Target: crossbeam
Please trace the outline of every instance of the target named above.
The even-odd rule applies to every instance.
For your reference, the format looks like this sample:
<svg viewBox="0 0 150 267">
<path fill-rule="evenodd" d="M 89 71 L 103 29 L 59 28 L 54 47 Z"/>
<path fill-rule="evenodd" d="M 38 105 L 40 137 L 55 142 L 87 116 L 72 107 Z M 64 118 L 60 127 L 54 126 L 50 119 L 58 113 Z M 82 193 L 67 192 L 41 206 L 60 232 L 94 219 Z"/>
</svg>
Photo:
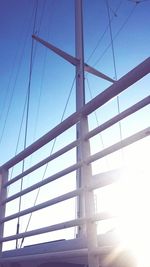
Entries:
<svg viewBox="0 0 150 267">
<path fill-rule="evenodd" d="M 52 51 L 70 63 L 75 66 L 77 66 L 79 63 L 79 59 L 67 53 L 60 49 L 48 42 L 35 35 L 32 35 L 33 40 L 34 39 Z M 84 70 L 96 76 L 106 80 L 110 82 L 115 82 L 115 80 L 114 80 L 101 72 L 97 70 L 85 63 L 84 66 Z"/>
</svg>

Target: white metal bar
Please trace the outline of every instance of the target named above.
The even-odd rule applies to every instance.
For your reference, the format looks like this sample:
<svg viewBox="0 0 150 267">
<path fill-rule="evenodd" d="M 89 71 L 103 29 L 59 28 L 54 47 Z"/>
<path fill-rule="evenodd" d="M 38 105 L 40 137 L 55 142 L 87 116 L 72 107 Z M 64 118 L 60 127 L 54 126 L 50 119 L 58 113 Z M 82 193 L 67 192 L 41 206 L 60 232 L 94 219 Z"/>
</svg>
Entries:
<svg viewBox="0 0 150 267">
<path fill-rule="evenodd" d="M 115 217 L 117 216 L 110 213 L 106 212 L 102 212 L 100 213 L 96 213 L 93 217 L 88 220 L 93 223 L 93 222 L 98 221 L 107 220 Z"/>
<path fill-rule="evenodd" d="M 148 74 L 150 71 L 150 57 L 144 61 L 129 72 L 97 96 L 86 104 L 80 111 L 74 113 L 50 131 L 44 135 L 39 139 L 22 151 L 16 156 L 10 160 L 0 167 L 0 172 L 4 167 L 4 169 L 8 169 L 10 168 L 25 158 L 30 155 L 43 146 L 72 126 L 78 122 L 81 118 L 82 116 L 87 115 L 88 115 L 98 108 L 105 104 L 106 103 L 111 99 L 128 88 L 130 86 L 138 81 Z"/>
<path fill-rule="evenodd" d="M 98 213 L 93 216 L 94 217 L 84 218 L 80 218 L 64 222 L 59 223 L 54 225 L 49 226 L 37 229 L 26 232 L 24 232 L 10 236 L 5 237 L 1 238 L 0 239 L 0 243 L 5 242 L 6 242 L 17 239 L 28 237 L 45 233 L 59 230 L 63 229 L 72 228 L 70 227 L 80 226 L 86 223 L 87 222 L 92 223 L 95 221 L 106 220 L 112 218 L 112 215 L 108 214 L 109 213 L 101 212 L 103 213 Z"/>
<path fill-rule="evenodd" d="M 50 43 L 44 40 L 37 36 L 33 35 L 32 36 L 33 40 L 34 39 L 52 51 L 75 66 L 77 66 L 79 63 L 79 59 L 74 57 L 71 55 L 58 48 L 54 46 Z M 87 64 L 84 64 L 84 70 L 101 78 L 106 80 L 110 82 L 114 82 L 116 80 L 111 79 L 111 78 L 95 69 Z"/>
<path fill-rule="evenodd" d="M 116 245 L 114 246 L 110 245 L 112 246 L 100 246 L 96 248 L 93 249 L 92 253 L 95 255 L 100 255 L 98 256 L 105 255 L 107 256 L 105 257 L 107 257 L 109 253 L 115 253 L 113 252 L 116 251 Z M 112 255 L 114 254 L 110 254 Z"/>
<path fill-rule="evenodd" d="M 147 97 L 143 99 L 134 105 L 125 110 L 112 118 L 96 128 L 87 133 L 87 136 L 86 134 L 85 139 L 88 139 L 105 130 L 121 120 L 134 113 L 147 105 L 149 105 L 150 103 L 150 96 L 147 96 Z"/>
<path fill-rule="evenodd" d="M 137 66 L 122 77 L 110 86 L 104 91 L 87 103 L 83 109 L 82 110 L 82 115 L 88 115 L 106 103 L 111 99 L 116 96 L 141 79 L 145 76 L 150 73 L 150 57 L 148 58 Z"/>
<path fill-rule="evenodd" d="M 3 187 L 5 186 L 3 186 L 4 184 L 5 179 L 7 182 L 8 178 L 8 170 L 3 169 L 0 174 L 0 221 L 4 216 L 5 218 L 5 212 L 6 206 L 1 203 L 7 198 L 7 189 Z M 0 238 L 3 238 L 4 229 L 4 225 L 2 224 L 0 224 Z M 2 245 L 0 242 L 0 253 L 2 250 Z"/>
<path fill-rule="evenodd" d="M 76 43 L 76 57 L 80 59 L 80 63 L 76 67 L 76 110 L 79 111 L 84 108 L 85 104 L 85 94 L 84 71 L 85 67 L 84 60 L 83 27 L 83 19 L 82 0 L 75 0 L 75 21 Z M 87 116 L 83 116 L 77 125 L 77 140 L 79 137 L 81 141 L 77 149 L 77 162 L 82 160 L 83 164 L 77 172 L 77 187 L 85 187 L 89 185 L 92 174 L 91 166 L 84 163 L 84 159 L 86 159 L 90 154 L 90 147 L 89 140 L 83 140 L 84 136 L 88 133 L 89 129 L 88 128 L 88 121 Z M 86 227 L 82 227 L 78 228 L 78 236 L 83 236 L 86 234 L 87 238 L 88 256 L 88 267 L 98 267 L 99 263 L 98 258 L 91 255 L 91 248 L 97 246 L 97 240 L 96 227 L 95 223 L 91 223 L 90 221 L 86 221 Z M 90 217 L 94 214 L 95 210 L 94 196 L 92 191 L 85 190 L 81 195 L 78 200 L 77 211 L 79 217 Z"/>
<path fill-rule="evenodd" d="M 83 38 L 83 30 L 82 9 L 82 4 L 81 0 L 77 0 L 76 2 L 75 0 L 75 39 L 76 57 L 79 58 L 79 63 L 76 67 L 76 111 L 78 112 L 84 107 L 85 103 L 85 92 L 84 71 L 84 59 Z M 83 128 L 83 118 L 81 117 L 80 121 L 77 123 L 76 128 L 76 138 L 81 140 L 80 141 L 79 145 L 77 148 L 76 154 L 77 162 L 79 161 L 83 161 L 83 143 L 82 139 L 83 133 L 82 134 Z M 77 217 L 79 218 L 85 216 L 85 213 L 84 200 L 82 195 L 77 198 L 77 205 L 76 203 L 77 209 L 76 207 L 77 213 Z M 83 185 L 83 177 L 81 168 L 79 168 L 76 173 L 76 187 L 80 189 Z M 83 228 L 79 227 L 77 231 L 77 236 L 82 236 L 83 234 Z M 86 126 L 88 122 L 88 121 L 84 118 L 86 121 Z M 84 226 L 84 230 L 85 232 L 85 228 Z"/>
<path fill-rule="evenodd" d="M 8 169 L 12 167 L 25 158 L 32 154 L 39 149 L 58 136 L 63 133 L 79 121 L 81 117 L 81 113 L 80 112 L 76 112 L 74 113 L 66 119 L 51 130 L 36 141 L 29 146 L 7 162 L 0 167 L 0 171 L 3 169 Z"/>
<path fill-rule="evenodd" d="M 78 163 L 73 165 L 53 175 L 33 185 L 11 196 L 4 201 L 3 200 L 3 204 L 11 201 L 32 191 L 49 183 L 63 176 L 76 170 L 80 167 L 81 167 L 82 163 L 80 162 Z"/>
<path fill-rule="evenodd" d="M 33 230 L 26 232 L 21 233 L 10 236 L 5 237 L 1 238 L 0 239 L 0 243 L 22 238 L 28 237 L 45 233 L 59 230 L 68 228 L 75 227 L 75 226 L 84 224 L 86 220 L 85 218 L 81 219 L 75 219 L 73 220 L 60 223 L 46 227 L 41 228 L 39 229 Z"/>
<path fill-rule="evenodd" d="M 106 75 L 102 73 L 96 69 L 87 64 L 84 64 L 84 70 L 96 76 L 106 80 L 113 83 L 116 81 Z"/>
<path fill-rule="evenodd" d="M 26 209 L 16 213 L 3 218 L 0 221 L 0 223 L 3 223 L 9 221 L 18 217 L 24 216 L 25 215 L 39 210 L 47 207 L 50 206 L 54 205 L 61 202 L 77 196 L 84 190 L 82 189 L 79 189 L 72 191 L 57 197 L 47 201 L 39 204 L 30 208 Z"/>
<path fill-rule="evenodd" d="M 125 139 L 99 152 L 93 155 L 88 158 L 87 157 L 86 163 L 88 164 L 97 160 L 116 151 L 133 143 L 150 135 L 150 127 L 147 128 Z"/>
<path fill-rule="evenodd" d="M 31 260 L 36 260 L 40 259 L 49 260 L 57 260 L 68 259 L 74 257 L 80 257 L 87 256 L 88 252 L 88 249 L 86 248 L 78 249 L 76 249 L 64 251 L 54 252 L 50 252 L 39 254 L 41 253 L 36 254 L 24 255 L 20 255 L 19 257 L 19 261 L 21 262 Z M 0 263 L 13 262 L 17 262 L 18 260 L 18 256 L 14 256 L 10 257 L 4 257 L 0 258 Z M 87 258 L 86 261 L 87 263 Z"/>
<path fill-rule="evenodd" d="M 134 105 L 130 107 L 114 117 L 104 123 L 86 134 L 85 139 L 88 139 L 105 130 L 109 127 L 113 125 L 123 119 L 137 111 L 149 104 L 150 104 L 150 96 L 147 96 L 147 97 L 143 99 Z M 4 184 L 4 186 L 7 186 L 15 182 L 26 175 L 27 175 L 38 168 L 42 166 L 53 159 L 63 154 L 71 149 L 77 145 L 78 145 L 79 141 L 80 140 L 76 140 L 62 149 L 58 151 L 52 155 L 43 160 L 37 164 L 33 166 L 24 172 L 17 176 L 11 180 Z"/>
<path fill-rule="evenodd" d="M 113 170 L 97 174 L 92 176 L 92 182 L 90 186 L 89 185 L 89 190 L 93 190 L 98 188 L 103 187 L 116 182 L 122 177 L 122 169 L 117 169 Z"/>
<path fill-rule="evenodd" d="M 78 258 L 84 257 L 85 259 L 85 264 L 87 264 L 87 260 L 88 250 L 87 248 L 82 248 L 78 249 L 73 249 L 62 251 L 50 252 L 26 255 L 19 255 L 19 260 L 20 262 L 36 260 L 42 260 L 42 259 L 51 261 L 55 260 L 59 260 L 59 262 L 64 261 L 61 259 L 68 259 L 75 258 L 80 257 Z M 104 255 L 107 255 L 112 252 L 115 248 L 114 246 L 100 246 L 98 247 L 93 249 L 92 253 L 95 255 L 97 255 L 100 257 Z M 13 256 L 9 257 L 1 257 L 0 259 L 0 263 L 7 263 L 14 262 L 18 262 L 18 256 Z"/>
<path fill-rule="evenodd" d="M 34 39 L 45 46 L 46 47 L 61 57 L 72 64 L 76 66 L 78 64 L 79 60 L 79 59 L 76 58 L 67 53 L 51 44 L 49 42 L 45 41 L 39 37 L 34 35 L 32 35 L 33 40 Z"/>
<path fill-rule="evenodd" d="M 27 214 L 53 205 L 66 200 L 74 197 L 81 194 L 85 189 L 84 188 L 81 188 L 77 189 L 62 195 L 55 198 L 47 201 L 40 204 L 17 213 L 11 215 L 1 219 L 0 222 L 0 223 L 4 223 L 5 222 Z M 89 186 L 86 186 L 87 190 L 90 191 L 96 189 L 100 187 L 103 187 L 115 182 L 117 182 L 121 177 L 121 173 L 122 173 L 121 169 L 115 169 L 117 170 L 113 170 L 106 172 L 102 173 L 92 176 L 91 183 Z M 2 204 L 6 203 L 8 201 L 3 201 Z"/>
<path fill-rule="evenodd" d="M 39 162 L 33 166 L 22 173 L 18 175 L 12 179 L 7 182 L 7 184 L 5 181 L 4 186 L 6 187 L 17 181 L 21 178 L 29 174 L 37 169 L 41 167 L 45 164 L 51 161 L 67 152 L 77 146 L 79 142 L 79 140 L 76 140 L 74 141 L 61 149 L 51 155 L 43 160 Z"/>
</svg>

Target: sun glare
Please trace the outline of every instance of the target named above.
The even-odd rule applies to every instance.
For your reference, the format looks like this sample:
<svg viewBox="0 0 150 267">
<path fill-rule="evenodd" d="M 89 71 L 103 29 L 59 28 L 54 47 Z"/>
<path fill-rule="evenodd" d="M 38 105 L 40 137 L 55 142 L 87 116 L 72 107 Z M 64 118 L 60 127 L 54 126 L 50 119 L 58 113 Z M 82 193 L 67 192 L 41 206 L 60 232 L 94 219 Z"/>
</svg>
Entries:
<svg viewBox="0 0 150 267">
<path fill-rule="evenodd" d="M 119 194 L 118 204 L 116 212 L 118 216 L 117 222 L 117 226 L 116 231 L 122 247 L 129 249 L 133 254 L 137 261 L 137 265 L 140 267 L 146 267 L 150 265 L 149 245 L 150 235 L 150 217 L 149 210 L 150 196 L 149 191 L 150 183 L 149 178 L 147 173 L 143 171 L 134 171 L 130 169 L 125 173 L 123 178 L 118 184 L 116 190 L 118 190 Z"/>
<path fill-rule="evenodd" d="M 121 250 L 128 250 L 133 256 L 136 260 L 137 266 L 135 267 L 149 267 L 150 265 L 149 240 L 150 242 L 150 214 L 149 210 L 150 196 L 150 174 L 147 162 L 145 161 L 146 164 L 139 164 L 138 160 L 132 167 L 126 166 L 123 170 L 121 176 L 122 178 L 116 183 L 112 185 L 106 187 L 98 192 L 97 204 L 98 208 L 100 205 L 99 211 L 106 211 L 112 215 L 116 216 L 114 222 L 112 221 L 110 220 L 110 226 L 109 231 L 107 222 L 106 233 L 114 233 L 113 236 L 115 236 Z M 98 229 L 102 228 L 99 224 Z"/>
</svg>

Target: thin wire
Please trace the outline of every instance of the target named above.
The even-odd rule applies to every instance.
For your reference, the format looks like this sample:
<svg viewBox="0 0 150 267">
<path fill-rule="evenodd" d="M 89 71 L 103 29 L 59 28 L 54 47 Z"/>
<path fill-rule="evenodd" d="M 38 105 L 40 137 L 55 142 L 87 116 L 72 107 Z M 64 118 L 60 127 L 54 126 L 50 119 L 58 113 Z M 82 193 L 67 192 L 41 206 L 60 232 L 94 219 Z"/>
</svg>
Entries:
<svg viewBox="0 0 150 267">
<path fill-rule="evenodd" d="M 93 56 L 99 45 L 103 39 L 106 33 L 109 28 L 109 24 L 108 24 L 105 29 L 103 33 L 98 40 L 96 45 L 93 50 L 89 56 L 87 60 L 87 64 Z M 115 10 L 114 12 L 113 10 L 113 15 L 111 19 L 111 23 L 113 21 L 114 17 L 117 17 L 117 13 L 123 1 L 124 0 L 121 0 L 118 5 L 116 9 Z"/>
<path fill-rule="evenodd" d="M 64 118 L 67 108 L 68 104 L 73 90 L 76 78 L 76 76 L 75 76 L 72 83 L 69 93 L 64 109 L 62 115 L 60 122 L 61 122 L 65 119 Z M 30 224 L 33 213 L 31 211 L 27 224 L 25 231 L 26 233 L 28 229 Z M 35 199 L 33 206 L 35 206 L 37 202 L 39 195 L 41 187 L 39 187 Z M 41 181 L 43 181 L 45 177 L 48 167 L 49 163 L 47 163 L 45 167 L 43 175 Z M 54 140 L 50 153 L 50 155 L 52 154 L 56 143 L 57 138 L 57 136 Z M 20 247 L 21 248 L 23 244 L 25 238 L 22 238 L 21 244 Z"/>
<path fill-rule="evenodd" d="M 20 66 L 22 65 L 23 57 L 26 44 L 28 36 L 29 29 L 30 23 L 31 25 L 31 20 L 34 14 L 34 7 L 33 9 L 29 23 L 25 36 L 25 40 L 23 41 L 23 45 L 24 44 L 22 49 L 21 54 L 19 61 L 18 68 L 16 75 L 14 84 L 13 88 L 13 92 L 14 90 L 15 89 L 19 74 L 19 72 L 21 68 Z M 15 154 L 15 157 L 18 152 L 19 143 L 21 135 L 25 113 L 27 102 L 27 92 L 26 94 L 23 110 L 21 120 L 20 127 L 19 129 L 17 141 L 14 156 Z M 15 166 L 13 166 L 10 173 L 9 179 L 11 180 L 13 175 L 14 167 Z M 10 109 L 11 103 L 10 101 L 9 106 L 8 110 L 7 112 L 7 116 L 5 117 L 8 117 Z M 8 187 L 7 192 L 8 195 L 9 193 L 9 191 L 10 187 Z M 13 95 L 15 93 L 13 93 L 10 100 L 11 101 L 12 101 Z M 5 121 L 5 125 L 7 121 L 7 120 L 6 118 Z M 10 84 L 10 83 L 11 82 L 7 83 Z"/>
<path fill-rule="evenodd" d="M 43 85 L 43 83 L 45 72 L 46 59 L 47 53 L 47 49 L 45 49 L 44 59 L 43 61 L 42 72 L 40 86 L 38 101 L 37 108 L 36 116 L 35 121 L 34 132 L 33 137 L 33 141 L 34 141 L 36 136 L 37 128 L 38 123 L 39 115 L 41 100 Z M 43 17 L 46 4 L 46 2 L 45 0 L 42 10 L 40 20 L 37 32 L 37 34 L 39 34 L 42 22 Z M 32 156 L 31 154 L 31 158 L 32 160 Z M 37 45 L 37 42 L 36 43 Z"/>
<path fill-rule="evenodd" d="M 111 44 L 112 52 L 113 64 L 114 68 L 115 80 L 117 80 L 117 75 L 116 60 L 114 46 L 113 37 L 111 24 L 110 11 L 109 7 L 108 0 L 104 0 L 106 1 L 107 12 L 108 14 L 109 26 L 110 34 Z M 117 109 L 119 115 L 120 113 L 120 103 L 119 94 L 116 98 L 117 102 Z M 120 137 L 120 141 L 122 141 L 122 129 L 121 122 L 120 120 L 118 124 L 119 126 L 119 131 Z M 121 151 L 122 159 L 123 161 L 123 148 Z"/>
<path fill-rule="evenodd" d="M 27 100 L 26 117 L 25 128 L 24 145 L 24 149 L 26 148 L 27 140 L 28 129 L 29 111 L 30 102 L 31 84 L 31 80 L 33 67 L 33 63 L 34 47 L 34 41 L 32 37 L 31 51 L 30 58 L 29 75 L 29 77 L 27 93 Z M 35 33 L 36 21 L 38 6 L 38 1 L 35 1 L 35 11 L 33 27 L 33 33 Z M 17 229 L 16 234 L 20 233 L 19 232 L 20 226 L 20 217 L 18 217 L 17 225 Z M 19 213 L 21 209 L 22 200 L 21 196 L 19 199 Z M 21 193 L 23 186 L 23 178 L 21 180 L 20 191 Z M 25 160 L 23 160 L 22 167 L 22 173 L 24 170 L 25 164 Z M 16 239 L 16 250 L 18 247 L 18 239 Z"/>
<path fill-rule="evenodd" d="M 44 76 L 45 67 L 47 52 L 47 50 L 45 50 L 44 62 L 43 65 L 42 76 L 40 88 L 40 92 L 38 100 L 38 105 L 36 117 L 35 121 L 36 121 L 34 130 L 33 141 L 35 138 L 37 129 L 37 125 L 39 114 L 40 105 L 42 92 L 42 87 Z M 43 18 L 45 8 L 46 4 L 46 1 L 45 1 L 43 6 L 40 19 L 39 26 L 37 27 L 38 29 L 36 32 L 36 34 L 39 34 Z M 31 219 L 32 217 L 32 213 L 31 213 L 27 224 L 25 232 L 27 231 L 30 224 Z M 40 191 L 40 189 L 38 189 L 37 194 L 34 201 L 34 206 L 36 205 Z M 48 166 L 47 164 L 46 166 L 42 177 L 42 181 L 43 180 L 46 174 L 46 173 Z M 50 154 L 52 154 L 52 152 L 53 152 L 56 141 L 56 139 L 55 139 L 52 146 Z M 24 237 L 21 242 L 20 249 L 22 246 L 24 241 Z M 48 32 L 48 36 L 50 32 L 50 30 L 49 29 Z M 32 154 L 30 160 L 31 161 L 32 159 Z M 74 87 L 72 87 L 71 92 L 73 88 Z M 53 0 L 52 3 L 54 2 Z M 69 100 L 68 98 L 68 100 L 67 103 Z M 51 19 L 51 16 L 50 17 Z M 69 97 L 70 99 L 70 96 Z"/>
<path fill-rule="evenodd" d="M 118 37 L 118 36 L 123 29 L 125 27 L 129 20 L 135 10 L 137 6 L 136 4 L 131 10 L 129 14 L 119 29 L 115 35 L 114 34 L 113 41 Z M 111 41 L 109 44 L 105 49 L 101 55 L 96 61 L 93 66 L 93 67 L 97 65 L 106 53 L 111 46 Z"/>
<path fill-rule="evenodd" d="M 23 110 L 21 121 L 18 135 L 16 147 L 15 151 L 15 155 L 17 155 L 19 144 L 20 139 L 21 135 L 21 131 L 22 131 L 23 124 L 25 113 L 27 101 L 27 97 L 26 96 Z M 14 169 L 14 165 L 11 170 L 10 177 L 10 181 L 12 178 Z M 9 186 L 8 189 L 7 193 L 9 193 Z"/>
<path fill-rule="evenodd" d="M 86 75 L 87 86 L 88 84 L 88 89 L 90 94 L 90 98 L 93 99 L 92 91 L 91 90 L 89 80 L 87 76 Z M 96 111 L 94 113 L 97 125 L 98 127 L 100 125 Z M 103 150 L 104 148 L 104 143 L 103 138 L 101 133 L 99 134 L 102 146 Z"/>
<path fill-rule="evenodd" d="M 23 124 L 25 113 L 27 102 L 28 91 L 25 98 L 25 100 L 22 116 L 20 125 L 17 141 L 14 156 L 15 154 L 15 157 L 18 152 L 19 143 L 21 135 L 21 131 L 22 131 Z M 13 175 L 14 165 L 11 170 L 10 176 L 10 180 L 11 180 Z M 35 58 L 36 52 L 36 44 L 35 42 L 35 46 L 33 58 L 33 63 Z M 24 53 L 24 51 L 25 45 L 24 46 L 22 52 L 22 56 Z M 24 44 L 27 44 L 26 43 L 27 37 L 28 36 L 26 36 Z M 19 70 L 20 70 L 20 66 L 22 63 L 20 62 L 19 66 Z M 34 9 L 32 15 L 32 17 L 34 13 Z M 8 189 L 8 194 L 9 192 L 9 187 Z"/>
<path fill-rule="evenodd" d="M 110 10 L 108 2 L 108 0 L 105 0 L 107 9 L 109 24 L 108 23 L 109 27 L 110 35 L 111 42 L 112 54 L 113 60 L 114 70 L 115 76 L 115 80 L 117 80 L 117 75 L 116 64 L 115 55 L 114 46 L 112 32 L 111 21 L 110 14 Z"/>
<path fill-rule="evenodd" d="M 36 30 L 34 34 L 38 35 L 39 34 L 42 22 L 44 11 L 46 3 L 46 1 L 44 1 L 44 3 L 42 7 L 41 16 L 40 14 L 39 24 L 37 20 L 35 23 L 37 26 L 36 25 Z M 35 42 L 35 45 L 33 59 L 34 57 L 33 61 L 34 61 L 37 49 L 37 42 Z M 37 0 L 37 4 L 39 5 L 39 0 Z"/>
<path fill-rule="evenodd" d="M 28 36 L 28 30 L 30 25 L 30 21 L 29 20 L 29 25 L 27 30 L 25 40 L 23 42 L 23 46 L 19 60 L 15 78 L 13 88 L 11 92 L 10 98 L 9 101 L 7 110 L 2 131 L 0 138 L 0 143 L 1 143 L 3 138 L 7 122 L 8 117 L 9 115 L 12 102 L 15 90 L 16 85 L 21 67 L 20 67 L 22 64 L 24 52 Z M 12 77 L 13 71 L 12 71 L 10 76 L 6 92 L 6 98 L 7 98 L 7 94 L 9 86 L 10 86 L 10 81 L 11 83 Z M 13 69 L 15 68 L 16 58 L 16 54 L 15 56 L 13 66 L 12 70 Z M 6 99 L 4 99 L 3 108 L 3 110 L 6 103 L 5 102 Z M 1 112 L 0 117 L 1 119 L 2 114 Z M 33 13 L 32 14 L 33 16 Z"/>
<path fill-rule="evenodd" d="M 39 116 L 40 107 L 42 92 L 43 87 L 43 83 L 45 71 L 46 60 L 47 54 L 47 49 L 45 49 L 44 61 L 43 62 L 42 74 L 40 87 L 40 91 L 38 99 L 37 111 L 36 113 L 35 124 L 34 128 L 33 141 L 34 142 L 36 135 L 38 122 Z M 39 25 L 37 28 L 39 29 L 37 31 L 36 29 L 36 34 L 39 34 L 41 26 L 44 13 L 46 1 L 45 1 L 42 9 Z M 32 159 L 33 154 L 32 156 L 31 154 L 29 165 L 31 165 Z M 35 51 L 37 47 L 36 45 L 35 49 Z M 49 36 L 49 32 L 48 30 L 48 34 Z M 36 41 L 35 46 L 37 43 Z M 36 50 L 35 53 L 36 55 Z"/>
<path fill-rule="evenodd" d="M 39 34 L 41 27 L 43 19 L 44 13 L 46 12 L 44 12 L 46 5 L 46 1 L 44 1 L 42 8 L 41 15 L 39 21 L 39 25 L 37 26 L 38 30 L 37 29 L 37 34 Z"/>
<path fill-rule="evenodd" d="M 42 93 L 43 83 L 45 72 L 46 59 L 47 55 L 47 49 L 45 49 L 44 59 L 43 63 L 42 72 L 41 79 L 40 90 L 38 100 L 37 110 L 35 122 L 34 132 L 33 137 L 33 142 L 35 139 L 36 134 L 37 130 L 37 127 L 39 115 L 40 106 Z M 44 13 L 46 7 L 47 1 L 44 1 L 44 3 L 42 9 L 41 15 L 39 20 L 39 24 L 37 28 L 38 28 L 37 33 L 36 31 L 37 35 L 38 35 L 40 31 L 43 19 Z M 49 33 L 50 33 L 48 29 L 48 35 L 49 37 Z M 52 1 L 51 6 L 53 2 L 54 1 Z M 50 25 L 50 21 L 48 24 Z M 51 15 L 50 18 L 52 17 Z M 32 155 L 31 156 L 32 158 Z"/>
</svg>

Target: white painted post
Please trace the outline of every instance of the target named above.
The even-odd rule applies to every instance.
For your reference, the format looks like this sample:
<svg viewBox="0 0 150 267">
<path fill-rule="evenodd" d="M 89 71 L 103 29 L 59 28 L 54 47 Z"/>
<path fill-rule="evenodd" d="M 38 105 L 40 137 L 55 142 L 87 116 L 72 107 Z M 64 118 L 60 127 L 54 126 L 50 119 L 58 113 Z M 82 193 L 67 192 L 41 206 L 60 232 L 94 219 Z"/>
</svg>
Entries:
<svg viewBox="0 0 150 267">
<path fill-rule="evenodd" d="M 6 205 L 4 204 L 3 206 L 2 203 L 6 198 L 7 196 L 7 188 L 3 187 L 3 184 L 7 182 L 8 180 L 8 170 L 5 170 L 3 169 L 0 174 L 0 220 L 4 218 L 5 214 L 5 209 Z M 4 230 L 4 223 L 1 223 L 0 226 L 0 238 L 3 238 Z M 2 250 L 3 245 L 1 242 L 0 245 L 0 253 Z"/>
<path fill-rule="evenodd" d="M 84 74 L 84 58 L 83 43 L 83 39 L 82 10 L 82 4 L 80 0 L 75 0 L 75 26 L 76 46 L 76 58 L 80 59 L 79 60 L 79 64 L 76 67 L 76 111 L 78 112 L 85 104 L 85 95 Z M 77 124 L 76 133 L 77 139 L 81 140 L 81 141 L 77 148 L 77 162 L 79 162 L 83 160 L 82 149 L 82 140 L 80 139 L 82 135 L 82 131 L 83 129 L 82 124 L 82 120 Z M 84 205 L 83 197 L 79 196 L 77 200 L 77 217 L 80 218 L 85 216 Z M 78 188 L 82 187 L 81 168 L 79 168 L 76 175 L 77 187 Z M 82 228 L 79 226 L 77 233 L 78 236 L 83 235 L 83 226 Z M 82 229 L 82 234 L 81 232 Z"/>
<path fill-rule="evenodd" d="M 83 36 L 83 25 L 82 4 L 82 0 L 75 0 L 75 9 L 76 43 L 76 58 L 79 59 L 79 63 L 76 67 L 76 111 L 79 111 L 85 104 L 85 95 L 84 72 L 84 59 Z M 84 187 L 85 189 L 83 194 L 78 199 L 77 206 L 78 218 L 84 217 L 89 218 L 93 216 L 95 212 L 94 197 L 93 191 L 89 192 L 87 188 L 89 185 L 92 178 L 92 170 L 90 164 L 83 163 L 83 165 L 77 172 L 77 188 Z M 78 228 L 78 236 L 84 236 L 87 238 L 88 254 L 88 267 L 99 267 L 98 256 L 93 255 L 92 251 L 97 247 L 97 235 L 96 226 L 95 222 L 92 223 L 87 221 L 86 226 Z M 77 149 L 77 162 L 85 162 L 86 158 L 90 156 L 90 145 L 89 140 L 85 140 L 85 137 L 89 130 L 88 127 L 88 121 L 87 116 L 84 116 L 77 125 L 77 137 L 81 140 L 79 145 Z"/>
</svg>

